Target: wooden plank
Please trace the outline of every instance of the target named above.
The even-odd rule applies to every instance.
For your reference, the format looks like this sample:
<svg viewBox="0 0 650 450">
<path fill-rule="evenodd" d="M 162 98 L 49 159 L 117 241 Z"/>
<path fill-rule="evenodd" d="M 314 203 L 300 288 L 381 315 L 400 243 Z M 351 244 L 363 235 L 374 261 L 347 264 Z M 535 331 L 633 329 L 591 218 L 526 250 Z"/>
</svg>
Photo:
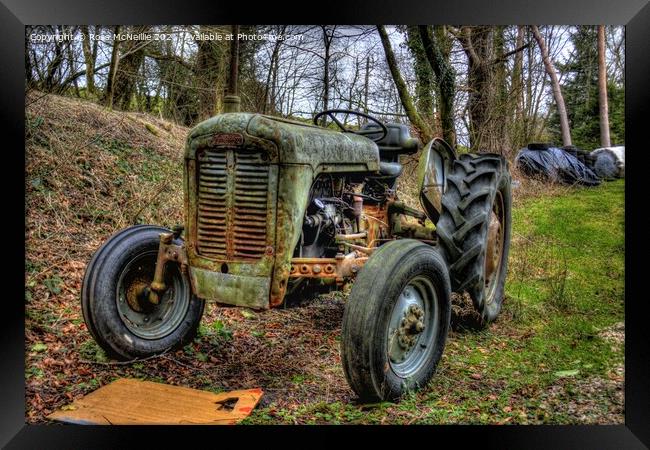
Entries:
<svg viewBox="0 0 650 450">
<path fill-rule="evenodd" d="M 49 419 L 76 424 L 127 425 L 160 424 L 193 424 L 218 425 L 235 424 L 249 415 L 263 394 L 261 389 L 240 390 L 222 393 L 215 393 L 188 388 L 132 379 L 119 379 L 79 399 L 48 416 Z"/>
</svg>

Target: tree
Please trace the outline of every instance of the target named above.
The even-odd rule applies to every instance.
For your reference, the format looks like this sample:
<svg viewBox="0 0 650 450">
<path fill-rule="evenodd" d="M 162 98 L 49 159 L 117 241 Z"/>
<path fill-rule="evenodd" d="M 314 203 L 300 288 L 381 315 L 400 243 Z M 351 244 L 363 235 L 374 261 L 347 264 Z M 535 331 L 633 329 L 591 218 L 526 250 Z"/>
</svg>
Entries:
<svg viewBox="0 0 650 450">
<path fill-rule="evenodd" d="M 219 98 L 224 86 L 224 80 L 222 74 L 225 70 L 227 53 L 227 48 L 223 45 L 223 41 L 200 39 L 196 39 L 197 48 L 195 68 L 192 75 L 195 80 L 197 101 L 197 120 L 204 120 L 216 114 L 221 99 Z M 201 26 L 197 29 L 199 33 L 206 33 L 210 31 L 205 26 Z"/>
<path fill-rule="evenodd" d="M 86 86 L 88 93 L 92 95 L 95 93 L 94 72 L 96 54 L 91 47 L 90 42 L 90 38 L 89 27 L 86 25 L 81 25 L 80 29 L 83 40 L 82 41 L 82 46 L 86 71 Z M 95 50 L 97 41 L 95 41 Z"/>
<path fill-rule="evenodd" d="M 437 105 L 438 106 L 440 125 L 442 132 L 443 139 L 447 141 L 453 148 L 456 144 L 456 137 L 454 119 L 455 73 L 450 61 L 451 42 L 448 38 L 445 26 L 433 26 L 433 34 L 428 26 L 419 26 L 418 30 L 428 62 L 435 76 Z"/>
<path fill-rule="evenodd" d="M 563 78 L 562 87 L 563 96 L 567 106 L 567 114 L 571 127 L 572 141 L 577 147 L 590 150 L 601 146 L 600 129 L 600 119 L 598 65 L 598 35 L 596 26 L 578 26 L 573 29 L 570 38 L 573 49 L 572 57 L 562 64 L 556 65 Z M 608 110 L 611 143 L 620 144 L 624 143 L 625 126 L 624 121 L 624 84 L 615 80 L 622 80 L 622 75 L 607 75 L 608 80 L 607 84 Z M 558 123 L 557 113 L 550 116 L 549 124 L 551 128 L 555 127 Z"/>
<path fill-rule="evenodd" d="M 506 58 L 523 50 L 527 45 L 504 53 L 503 40 L 503 27 L 485 26 L 478 26 L 474 27 L 464 26 L 459 29 L 449 28 L 459 41 L 467 58 L 467 80 L 469 123 L 470 147 L 475 151 L 484 151 L 496 153 L 504 153 L 508 146 L 504 119 L 506 112 L 503 100 L 505 89 L 505 71 L 499 68 Z"/>
<path fill-rule="evenodd" d="M 122 53 L 119 58 L 119 64 L 114 72 L 113 87 L 113 105 L 122 110 L 128 110 L 135 90 L 139 70 L 145 59 L 145 47 L 152 41 L 148 40 L 141 41 L 137 39 L 130 39 L 125 41 L 122 49 Z M 140 27 L 134 27 L 132 31 L 136 35 L 149 33 L 150 26 L 142 26 Z"/>
<path fill-rule="evenodd" d="M 44 89 L 49 92 L 53 91 L 55 87 L 59 85 L 57 82 L 57 76 L 64 60 L 64 41 L 54 40 L 54 56 L 47 67 L 46 74 L 47 74 L 44 83 Z M 52 34 L 60 35 L 63 34 L 63 29 L 61 26 L 57 26 L 56 32 L 51 26 Z"/>
<path fill-rule="evenodd" d="M 279 61 L 279 57 L 282 40 L 278 39 L 274 43 L 267 74 L 264 92 L 264 97 L 262 107 L 262 112 L 266 113 L 270 105 L 270 110 L 275 110 L 276 90 L 277 78 Z M 285 33 L 287 26 L 283 25 L 278 28 L 278 34 L 282 35 Z"/>
<path fill-rule="evenodd" d="M 423 141 L 429 141 L 433 136 L 432 128 L 426 122 L 419 113 L 416 108 L 409 93 L 406 85 L 398 67 L 385 27 L 382 25 L 378 25 L 377 28 L 385 54 L 386 59 L 392 78 L 394 82 L 402 105 L 411 123 L 418 131 Z"/>
<path fill-rule="evenodd" d="M 116 38 L 120 31 L 120 25 L 115 26 L 113 31 L 114 35 L 113 44 L 111 52 L 111 57 L 107 79 L 104 100 L 105 104 L 110 108 L 113 108 L 114 92 L 114 82 L 119 62 L 119 45 L 121 41 Z"/>
<path fill-rule="evenodd" d="M 539 31 L 538 26 L 532 25 L 531 29 L 541 51 L 545 69 L 550 79 L 554 97 L 556 103 L 560 125 L 563 145 L 568 146 L 572 145 L 571 134 L 569 126 L 569 122 L 566 108 L 560 85 L 556 71 L 550 59 L 548 50 L 545 42 Z"/>
<path fill-rule="evenodd" d="M 605 47 L 605 29 L 604 25 L 598 25 L 598 69 L 599 103 L 600 138 L 600 143 L 602 147 L 608 147 L 611 145 L 610 140 L 607 91 L 607 77 Z"/>
<path fill-rule="evenodd" d="M 434 99 L 433 94 L 435 89 L 432 69 L 427 58 L 421 36 L 417 26 L 410 26 L 406 27 L 407 44 L 410 52 L 413 58 L 413 66 L 416 80 L 415 99 L 415 103 L 418 110 L 423 119 L 427 121 L 431 125 L 433 129 L 439 128 L 434 113 Z"/>
</svg>

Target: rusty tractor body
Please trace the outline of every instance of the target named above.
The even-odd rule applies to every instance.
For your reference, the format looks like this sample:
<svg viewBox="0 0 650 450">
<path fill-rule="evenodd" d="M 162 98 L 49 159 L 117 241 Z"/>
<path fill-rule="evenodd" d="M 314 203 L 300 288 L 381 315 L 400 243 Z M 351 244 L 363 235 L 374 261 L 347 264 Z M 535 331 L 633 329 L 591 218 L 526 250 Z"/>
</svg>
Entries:
<svg viewBox="0 0 650 450">
<path fill-rule="evenodd" d="M 377 245 L 398 236 L 413 237 L 435 241 L 433 230 L 424 226 L 425 213 L 405 207 L 391 191 L 379 202 L 366 200 L 371 196 L 362 189 L 366 177 L 382 180 L 380 152 L 376 143 L 362 136 L 257 114 L 231 113 L 217 116 L 198 125 L 190 132 L 185 153 L 186 259 L 194 292 L 199 297 L 231 305 L 265 308 L 281 305 L 291 278 L 319 278 L 342 284 L 354 276 Z M 430 211 L 434 212 L 440 209 L 441 169 L 436 174 L 437 153 L 425 152 L 425 197 Z M 334 237 L 335 249 L 306 250 L 312 243 L 299 242 L 301 238 L 320 225 L 323 232 L 326 224 L 336 225 Z M 338 199 L 354 206 L 347 214 L 340 214 L 338 203 L 321 200 L 344 192 Z M 315 182 L 328 185 L 326 195 L 317 196 L 313 189 Z M 402 224 L 404 214 L 416 218 L 419 224 Z M 415 141 L 410 138 L 406 152 L 417 150 Z M 445 148 L 447 158 L 452 158 L 452 152 Z M 321 209 L 314 201 L 323 203 Z"/>
<path fill-rule="evenodd" d="M 82 297 L 85 318 L 91 332 L 108 353 L 118 358 L 141 357 L 189 341 L 200 319 L 204 300 L 262 310 L 282 305 L 288 293 L 297 291 L 298 286 L 320 285 L 339 287 L 359 277 L 352 291 L 343 326 L 343 354 L 345 372 L 352 387 L 362 398 L 397 399 L 407 387 L 418 387 L 430 378 L 444 346 L 449 319 L 449 297 L 451 290 L 468 290 L 485 321 L 493 320 L 501 304 L 509 238 L 509 178 L 506 161 L 495 155 L 458 157 L 448 143 L 436 138 L 422 148 L 405 125 L 384 124 L 365 114 L 331 109 L 317 116 L 329 115 L 340 130 L 258 114 L 234 112 L 215 116 L 197 125 L 188 136 L 184 157 L 185 224 L 173 230 L 125 230 L 115 235 L 96 253 L 87 270 Z M 399 157 L 421 151 L 416 173 L 421 209 L 410 207 L 399 200 L 395 183 L 403 170 Z M 367 368 L 376 357 L 363 361 L 379 347 L 385 348 L 386 361 L 394 379 Z M 358 130 L 350 131 L 335 116 L 339 113 L 356 114 L 372 120 Z M 112 255 L 112 247 L 142 248 L 124 260 Z M 117 266 L 113 282 L 104 288 L 97 279 L 113 265 Z M 391 283 L 375 294 L 367 294 L 383 283 Z"/>
</svg>

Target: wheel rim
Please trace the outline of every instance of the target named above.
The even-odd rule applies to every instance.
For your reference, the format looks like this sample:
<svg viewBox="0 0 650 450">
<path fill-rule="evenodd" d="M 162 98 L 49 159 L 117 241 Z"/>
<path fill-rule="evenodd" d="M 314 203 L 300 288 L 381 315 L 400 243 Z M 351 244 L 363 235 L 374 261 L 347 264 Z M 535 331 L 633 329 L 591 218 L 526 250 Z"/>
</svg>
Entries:
<svg viewBox="0 0 650 450">
<path fill-rule="evenodd" d="M 132 259 L 122 271 L 118 280 L 116 302 L 120 318 L 129 331 L 135 335 L 144 339 L 160 339 L 172 333 L 181 323 L 186 314 L 189 307 L 189 293 L 188 288 L 177 265 L 168 263 L 165 269 L 165 283 L 167 287 L 156 306 L 147 300 L 145 288 L 149 287 L 153 277 L 157 256 L 157 251 L 149 251 L 141 254 Z"/>
<path fill-rule="evenodd" d="M 503 256 L 503 247 L 505 243 L 504 236 L 505 227 L 504 224 L 505 217 L 503 199 L 501 192 L 497 191 L 493 204 L 488 225 L 487 246 L 485 256 L 485 301 L 487 305 L 494 301 L 496 290 L 501 273 L 502 260 Z"/>
<path fill-rule="evenodd" d="M 403 378 L 411 377 L 429 360 L 434 349 L 438 331 L 437 319 L 439 315 L 437 297 L 433 284 L 427 278 L 419 276 L 410 281 L 400 294 L 392 310 L 388 328 L 387 345 L 387 352 L 392 370 L 399 376 Z"/>
</svg>

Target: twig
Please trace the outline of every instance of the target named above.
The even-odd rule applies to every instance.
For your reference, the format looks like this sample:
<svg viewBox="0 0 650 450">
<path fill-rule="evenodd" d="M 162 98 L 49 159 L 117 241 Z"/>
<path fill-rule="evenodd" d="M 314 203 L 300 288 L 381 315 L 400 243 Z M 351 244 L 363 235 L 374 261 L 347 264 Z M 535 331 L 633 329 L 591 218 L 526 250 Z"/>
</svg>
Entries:
<svg viewBox="0 0 650 450">
<path fill-rule="evenodd" d="M 25 105 L 26 108 L 42 99 L 50 94 L 51 93 L 47 92 L 46 93 L 40 96 L 34 100 L 31 101 Z M 27 97 L 27 92 L 26 95 Z"/>
<path fill-rule="evenodd" d="M 126 361 L 111 361 L 107 362 L 97 361 L 91 361 L 83 359 L 79 359 L 79 362 L 89 364 L 102 365 L 111 366 L 115 366 L 128 365 L 136 362 L 140 362 L 150 360 L 161 357 L 171 350 L 171 346 L 161 353 L 153 355 L 143 358 L 138 358 Z"/>
<path fill-rule="evenodd" d="M 190 366 L 169 356 L 165 356 L 164 359 L 171 361 L 175 363 L 191 370 L 197 370 L 197 368 L 192 366 Z"/>
</svg>

